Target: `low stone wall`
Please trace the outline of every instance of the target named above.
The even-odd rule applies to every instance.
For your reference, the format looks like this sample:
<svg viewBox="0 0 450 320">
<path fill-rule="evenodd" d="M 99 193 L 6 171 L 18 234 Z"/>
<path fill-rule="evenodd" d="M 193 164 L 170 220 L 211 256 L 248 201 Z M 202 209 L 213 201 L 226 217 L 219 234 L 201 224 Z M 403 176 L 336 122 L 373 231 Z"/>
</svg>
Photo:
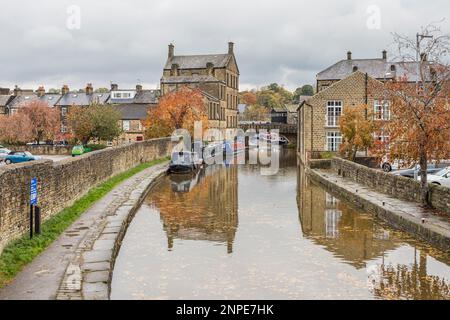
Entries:
<svg viewBox="0 0 450 320">
<path fill-rule="evenodd" d="M 69 158 L 59 162 L 44 160 L 21 164 L 0 167 L 0 253 L 8 242 L 20 236 L 29 231 L 29 204 L 30 182 L 35 176 L 38 180 L 39 207 L 41 207 L 42 217 L 44 221 L 57 213 L 84 195 L 88 190 L 115 175 L 146 162 L 169 155 L 173 145 L 169 138 L 163 138 L 134 143 L 128 145 L 110 148 L 94 152 L 74 158 Z"/>
<path fill-rule="evenodd" d="M 33 154 L 34 155 L 69 155 L 71 154 L 72 146 L 62 146 L 40 145 L 26 145 L 24 146 L 13 146 L 7 147 L 10 149 L 16 151 L 27 151 Z"/>
<path fill-rule="evenodd" d="M 314 169 L 330 169 L 331 167 L 331 159 L 311 159 L 308 164 L 309 168 Z"/>
<path fill-rule="evenodd" d="M 337 171 L 339 175 L 379 191 L 404 200 L 420 202 L 420 183 L 412 179 L 373 169 L 367 167 L 344 159 L 335 157 L 331 161 L 331 168 Z M 429 202 L 436 209 L 448 214 L 450 214 L 450 189 L 441 186 L 430 184 Z"/>
</svg>

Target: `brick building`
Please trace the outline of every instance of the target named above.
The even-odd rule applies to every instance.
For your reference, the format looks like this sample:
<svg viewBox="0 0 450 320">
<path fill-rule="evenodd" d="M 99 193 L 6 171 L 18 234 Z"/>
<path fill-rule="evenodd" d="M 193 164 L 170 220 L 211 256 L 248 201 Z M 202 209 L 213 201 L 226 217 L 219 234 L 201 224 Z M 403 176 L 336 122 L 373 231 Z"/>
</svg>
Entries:
<svg viewBox="0 0 450 320">
<path fill-rule="evenodd" d="M 389 105 L 384 102 L 379 98 L 382 94 L 383 83 L 359 71 L 355 71 L 347 77 L 332 84 L 328 87 L 324 88 L 315 95 L 301 104 L 298 111 L 298 149 L 301 159 L 304 163 L 316 154 L 324 151 L 337 152 L 341 143 L 342 139 L 339 127 L 339 118 L 343 110 L 344 106 L 357 106 L 362 104 L 366 104 L 373 107 L 380 115 L 382 120 L 388 120 L 389 114 Z"/>
<path fill-rule="evenodd" d="M 192 55 L 175 55 L 174 50 L 174 45 L 170 44 L 168 52 L 168 58 L 164 68 L 161 80 L 161 95 L 176 90 L 182 86 L 186 86 L 200 89 L 204 95 L 208 110 L 208 114 L 210 123 L 209 126 L 215 128 L 236 128 L 238 121 L 237 117 L 239 84 L 239 71 L 234 52 L 234 45 L 231 41 L 228 45 L 228 53 L 224 54 Z"/>
</svg>

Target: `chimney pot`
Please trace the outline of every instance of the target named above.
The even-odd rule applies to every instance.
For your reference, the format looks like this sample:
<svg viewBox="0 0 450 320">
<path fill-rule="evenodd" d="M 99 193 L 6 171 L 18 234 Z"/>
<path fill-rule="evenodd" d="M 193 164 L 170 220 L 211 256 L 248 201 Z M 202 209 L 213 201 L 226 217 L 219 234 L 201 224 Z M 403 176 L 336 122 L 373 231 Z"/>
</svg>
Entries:
<svg viewBox="0 0 450 320">
<path fill-rule="evenodd" d="M 229 42 L 228 45 L 228 54 L 234 54 L 234 44 L 233 42 Z"/>
<path fill-rule="evenodd" d="M 14 92 L 14 96 L 17 96 L 21 95 L 22 91 L 22 89 L 17 86 L 19 85 L 15 85 Z"/>
<path fill-rule="evenodd" d="M 174 57 L 174 46 L 171 42 L 168 47 L 168 57 L 169 59 Z"/>
<path fill-rule="evenodd" d="M 111 91 L 117 91 L 118 89 L 118 84 L 111 84 Z"/>
<path fill-rule="evenodd" d="M 44 86 L 39 86 L 37 92 L 38 97 L 41 97 L 45 95 L 45 90 Z"/>
<path fill-rule="evenodd" d="M 63 95 L 68 94 L 70 90 L 69 89 L 68 85 L 63 85 L 62 89 L 61 90 L 61 94 Z"/>
<path fill-rule="evenodd" d="M 347 53 L 347 60 L 352 60 L 352 53 L 353 52 L 349 51 Z"/>
<path fill-rule="evenodd" d="M 387 60 L 387 52 L 388 51 L 384 50 L 382 52 L 382 58 L 383 60 Z"/>
<path fill-rule="evenodd" d="M 90 83 L 89 82 L 86 86 L 86 91 L 85 89 L 86 94 L 90 95 L 93 94 L 93 85 Z"/>
<path fill-rule="evenodd" d="M 143 86 L 139 84 L 137 85 L 136 86 L 136 92 L 138 93 L 142 92 L 143 87 L 141 87 Z"/>
</svg>

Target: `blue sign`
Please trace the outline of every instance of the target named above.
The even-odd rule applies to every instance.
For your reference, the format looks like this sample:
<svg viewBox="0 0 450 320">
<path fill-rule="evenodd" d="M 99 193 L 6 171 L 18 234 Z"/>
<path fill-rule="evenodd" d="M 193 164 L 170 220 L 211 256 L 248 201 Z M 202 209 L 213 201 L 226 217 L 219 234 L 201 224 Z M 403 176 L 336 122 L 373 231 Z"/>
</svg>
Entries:
<svg viewBox="0 0 450 320">
<path fill-rule="evenodd" d="M 30 188 L 30 205 L 37 205 L 38 201 L 38 182 L 37 178 L 33 178 L 31 181 Z"/>
</svg>

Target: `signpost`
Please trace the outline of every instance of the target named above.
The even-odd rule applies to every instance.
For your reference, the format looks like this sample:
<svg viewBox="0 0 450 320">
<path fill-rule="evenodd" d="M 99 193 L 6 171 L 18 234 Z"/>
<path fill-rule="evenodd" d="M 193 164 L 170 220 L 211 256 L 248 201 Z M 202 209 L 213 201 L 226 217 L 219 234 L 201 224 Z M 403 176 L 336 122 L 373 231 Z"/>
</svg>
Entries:
<svg viewBox="0 0 450 320">
<path fill-rule="evenodd" d="M 36 225 L 36 233 L 40 235 L 40 210 L 37 206 L 38 202 L 38 182 L 37 178 L 33 178 L 32 180 L 31 178 L 30 189 L 30 217 L 29 215 L 30 221 L 30 239 L 32 239 L 33 235 L 33 218 L 34 212 L 36 215 L 35 219 Z"/>
</svg>

